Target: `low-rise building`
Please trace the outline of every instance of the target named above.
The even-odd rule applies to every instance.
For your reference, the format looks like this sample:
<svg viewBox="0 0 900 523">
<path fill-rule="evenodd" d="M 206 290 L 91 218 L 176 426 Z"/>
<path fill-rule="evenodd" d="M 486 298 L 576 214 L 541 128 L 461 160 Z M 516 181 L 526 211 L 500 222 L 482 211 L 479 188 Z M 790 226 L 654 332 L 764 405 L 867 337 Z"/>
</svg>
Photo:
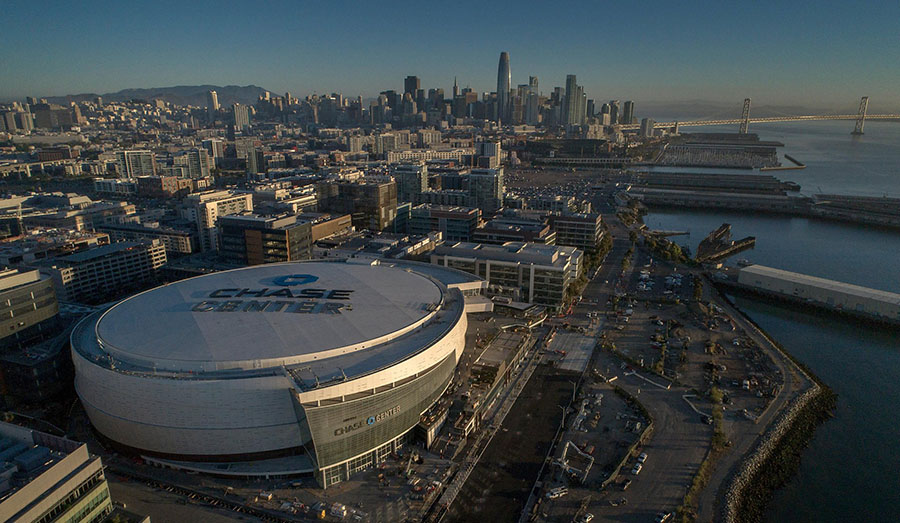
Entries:
<svg viewBox="0 0 900 523">
<path fill-rule="evenodd" d="M 575 214 L 550 215 L 550 225 L 556 233 L 556 244 L 576 247 L 588 252 L 597 250 L 604 233 L 600 213 L 579 213 Z"/>
<path fill-rule="evenodd" d="M 59 299 L 63 301 L 87 303 L 102 303 L 140 289 L 157 281 L 160 269 L 167 261 L 164 244 L 158 239 L 136 242 L 120 242 L 90 249 L 66 256 L 45 261 L 36 265 L 41 271 L 51 276 Z"/>
<path fill-rule="evenodd" d="M 546 222 L 504 217 L 489 221 L 482 226 L 474 230 L 472 234 L 472 242 L 479 243 L 502 245 L 508 242 L 522 242 L 552 245 L 556 244 L 556 234 Z"/>
<path fill-rule="evenodd" d="M 437 246 L 431 256 L 431 263 L 465 271 L 480 277 L 488 282 L 490 293 L 507 296 L 514 300 L 555 307 L 563 306 L 567 289 L 576 281 L 582 270 L 582 252 L 576 248 L 519 242 L 508 242 L 501 246 L 459 242 Z"/>
<path fill-rule="evenodd" d="M 98 227 L 99 231 L 107 233 L 113 242 L 128 241 L 135 241 L 149 239 L 157 239 L 162 242 L 167 253 L 167 257 L 193 254 L 199 250 L 197 234 L 193 229 L 188 227 L 178 228 L 162 225 L 156 222 L 136 224 L 132 223 L 116 224 L 110 223 Z"/>
<path fill-rule="evenodd" d="M 0 520 L 12 523 L 51 522 L 103 522 L 114 509 L 108 487 L 103 465 L 99 457 L 90 455 L 85 444 L 7 423 L 0 422 L 0 496 Z"/>
<path fill-rule="evenodd" d="M 270 217 L 249 213 L 243 213 L 235 215 L 223 216 L 219 218 L 220 252 L 224 259 L 230 262 L 250 265 L 305 260 L 311 257 L 311 223 L 300 219 L 295 215 Z"/>
<path fill-rule="evenodd" d="M 441 232 L 445 241 L 455 242 L 462 241 L 471 241 L 473 233 L 481 222 L 481 211 L 478 209 L 454 206 L 446 206 L 427 204 L 421 204 L 411 209 L 407 230 L 410 234 L 419 235 L 425 235 L 431 232 Z"/>
</svg>

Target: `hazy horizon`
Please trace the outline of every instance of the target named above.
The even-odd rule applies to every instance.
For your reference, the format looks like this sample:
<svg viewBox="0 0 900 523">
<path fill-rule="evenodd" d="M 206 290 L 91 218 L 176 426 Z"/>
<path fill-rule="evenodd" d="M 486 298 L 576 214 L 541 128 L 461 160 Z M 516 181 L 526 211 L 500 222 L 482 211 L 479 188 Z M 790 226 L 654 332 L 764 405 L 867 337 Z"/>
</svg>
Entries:
<svg viewBox="0 0 900 523">
<path fill-rule="evenodd" d="M 165 85 L 258 85 L 279 93 L 288 91 L 296 96 L 337 92 L 368 97 L 389 89 L 401 90 L 404 76 L 420 76 L 423 88 L 441 87 L 449 94 L 455 75 L 461 87 L 469 86 L 479 92 L 495 91 L 497 63 L 501 51 L 509 51 L 513 86 L 526 83 L 529 76 L 538 76 L 543 93 L 564 85 L 566 74 L 576 74 L 590 99 L 627 99 L 657 103 L 697 100 L 737 105 L 747 96 L 760 105 L 802 105 L 806 107 L 854 110 L 860 96 L 871 96 L 870 112 L 900 107 L 900 54 L 883 52 L 896 46 L 895 23 L 900 17 L 900 5 L 781 5 L 775 1 L 741 5 L 711 3 L 690 5 L 661 2 L 604 5 L 600 11 L 591 3 L 561 6 L 522 2 L 506 6 L 463 2 L 438 10 L 416 3 L 396 3 L 388 10 L 348 3 L 330 4 L 328 9 L 304 8 L 290 2 L 276 2 L 257 9 L 238 2 L 194 3 L 157 2 L 140 6 L 124 3 L 58 4 L 12 0 L 4 5 L 17 22 L 9 25 L 0 67 L 0 99 L 59 96 Z"/>
</svg>

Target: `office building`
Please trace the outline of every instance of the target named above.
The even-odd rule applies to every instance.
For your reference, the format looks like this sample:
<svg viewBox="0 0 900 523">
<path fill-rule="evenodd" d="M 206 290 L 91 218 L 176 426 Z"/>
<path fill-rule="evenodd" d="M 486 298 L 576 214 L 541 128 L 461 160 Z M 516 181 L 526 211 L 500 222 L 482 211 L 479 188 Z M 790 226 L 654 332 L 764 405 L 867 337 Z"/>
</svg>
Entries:
<svg viewBox="0 0 900 523">
<path fill-rule="evenodd" d="M 409 202 L 418 203 L 418 199 L 421 193 L 428 190 L 428 167 L 423 163 L 415 164 L 403 164 L 396 166 L 393 170 L 393 177 L 397 185 L 398 202 Z"/>
<path fill-rule="evenodd" d="M 329 212 L 351 215 L 353 225 L 359 229 L 368 229 L 381 232 L 392 225 L 396 217 L 398 202 L 396 181 L 386 181 L 363 180 L 354 182 L 342 181 L 326 181 L 317 183 L 318 210 L 322 212 Z"/>
<path fill-rule="evenodd" d="M 596 251 L 603 236 L 602 220 L 600 213 L 577 213 L 567 214 L 551 215 L 548 222 L 555 232 L 557 245 L 576 247 L 586 252 Z"/>
<path fill-rule="evenodd" d="M 72 335 L 77 392 L 94 428 L 123 451 L 142 455 L 151 462 L 227 476 L 253 477 L 311 473 L 326 489 L 384 461 L 410 440 L 414 428 L 451 382 L 464 345 L 467 322 L 462 287 L 481 286 L 474 280 L 443 283 L 439 267 L 417 271 L 416 265 L 393 261 L 376 263 L 324 262 L 269 264 L 214 273 L 173 283 L 129 298 L 82 321 Z M 264 460 L 252 467 L 235 470 L 214 462 Z"/>
<path fill-rule="evenodd" d="M 103 465 L 99 457 L 90 455 L 85 444 L 0 421 L 0 477 L 0 520 L 8 523 L 63 522 L 91 523 L 104 521 L 114 510 L 108 487 Z M 143 518 L 143 522 L 149 522 L 149 518 Z"/>
<path fill-rule="evenodd" d="M 559 308 L 563 305 L 567 290 L 576 280 L 582 269 L 582 252 L 576 248 L 518 242 L 509 242 L 503 245 L 488 245 L 460 242 L 437 246 L 431 256 L 431 263 L 464 271 L 478 276 L 488 282 L 488 291 L 493 294 L 506 296 L 514 300 Z"/>
<path fill-rule="evenodd" d="M 503 245 L 508 242 L 521 242 L 551 245 L 556 244 L 556 234 L 546 222 L 504 216 L 487 222 L 473 231 L 471 242 L 477 243 Z"/>
<path fill-rule="evenodd" d="M 585 110 L 584 93 L 582 86 L 577 85 L 576 75 L 567 75 L 566 81 L 565 114 L 564 124 L 569 125 L 580 125 L 584 123 Z"/>
<path fill-rule="evenodd" d="M 154 155 L 151 151 L 143 150 L 116 151 L 116 164 L 120 178 L 134 178 L 140 176 L 151 176 L 156 175 L 156 164 Z"/>
<path fill-rule="evenodd" d="M 413 97 L 417 97 L 417 93 L 421 87 L 419 78 L 415 76 L 407 76 L 404 81 L 404 94 L 409 94 Z"/>
<path fill-rule="evenodd" d="M 640 135 L 645 138 L 652 137 L 655 131 L 655 123 L 653 119 L 649 118 L 642 118 L 640 126 Z"/>
<path fill-rule="evenodd" d="M 185 218 L 195 222 L 198 230 L 200 246 L 202 252 L 218 250 L 218 239 L 217 222 L 219 217 L 253 210 L 252 193 L 239 193 L 226 190 L 224 191 L 208 191 L 200 193 L 192 194 L 185 198 L 185 202 L 188 206 L 185 210 Z"/>
<path fill-rule="evenodd" d="M 610 100 L 609 105 L 610 125 L 616 125 L 624 122 L 620 122 L 620 108 L 618 100 Z M 630 123 L 629 121 L 624 123 Z"/>
<path fill-rule="evenodd" d="M 496 114 L 495 120 L 505 124 L 510 123 L 510 99 L 509 99 L 511 83 L 511 77 L 509 55 L 507 52 L 501 52 L 498 68 Z"/>
<path fill-rule="evenodd" d="M 61 301 L 88 303 L 102 303 L 140 289 L 145 285 L 157 281 L 160 269 L 167 261 L 165 248 L 161 241 L 155 239 L 138 242 L 119 242 L 82 251 L 74 254 L 53 259 L 34 265 L 42 272 L 51 275 L 57 295 Z"/>
<path fill-rule="evenodd" d="M 406 231 L 410 234 L 420 236 L 425 236 L 432 232 L 441 232 L 444 241 L 457 242 L 462 241 L 466 242 L 471 241 L 472 235 L 481 222 L 481 210 L 473 208 L 428 204 L 422 204 L 412 208 Z"/>
<path fill-rule="evenodd" d="M 245 213 L 223 216 L 218 219 L 218 228 L 220 236 L 220 253 L 229 262 L 238 264 L 249 265 L 307 260 L 311 257 L 311 223 L 300 219 L 295 215 L 269 217 L 246 212 Z"/>
<path fill-rule="evenodd" d="M 628 125 L 632 124 L 634 119 L 634 102 L 629 100 L 624 103 L 623 114 L 620 123 Z"/>
<path fill-rule="evenodd" d="M 3 269 L 0 273 L 0 347 L 23 346 L 45 338 L 56 331 L 58 326 L 57 316 L 59 309 L 53 283 L 47 275 L 43 276 L 36 270 Z"/>
</svg>

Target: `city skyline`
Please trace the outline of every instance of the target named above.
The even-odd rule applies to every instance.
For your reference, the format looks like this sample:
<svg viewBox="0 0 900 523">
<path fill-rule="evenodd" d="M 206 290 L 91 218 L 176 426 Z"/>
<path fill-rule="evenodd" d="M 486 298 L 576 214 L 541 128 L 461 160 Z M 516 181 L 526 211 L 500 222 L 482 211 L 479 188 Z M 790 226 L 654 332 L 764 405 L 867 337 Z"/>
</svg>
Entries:
<svg viewBox="0 0 900 523">
<path fill-rule="evenodd" d="M 138 9 L 114 4 L 94 9 L 64 5 L 55 6 L 52 21 L 31 4 L 12 2 L 6 7 L 20 19 L 12 28 L 0 69 L 0 100 L 96 92 L 101 94 L 127 88 L 179 85 L 260 85 L 275 92 L 289 91 L 300 95 L 335 92 L 370 97 L 385 89 L 400 89 L 405 76 L 418 75 L 424 87 L 440 87 L 449 93 L 454 79 L 480 93 L 495 91 L 496 58 L 501 51 L 509 52 L 513 86 L 527 83 L 529 75 L 542 78 L 546 87 L 563 85 L 567 74 L 576 74 L 589 98 L 665 102 L 692 100 L 731 102 L 749 97 L 775 105 L 848 106 L 861 95 L 871 96 L 874 107 L 900 107 L 900 97 L 893 88 L 898 79 L 898 58 L 882 51 L 894 45 L 892 23 L 900 13 L 898 6 L 869 6 L 864 19 L 856 6 L 836 6 L 809 12 L 801 6 L 778 8 L 755 5 L 751 8 L 710 6 L 702 10 L 656 3 L 629 9 L 630 24 L 614 23 L 618 17 L 580 17 L 574 14 L 585 9 L 522 11 L 516 14 L 495 6 L 474 17 L 467 8 L 438 17 L 398 18 L 392 14 L 335 8 L 326 12 L 305 12 L 288 3 L 257 12 L 232 2 L 213 10 L 201 4 L 174 7 L 163 4 Z M 867 24 L 865 33 L 848 32 L 849 20 Z M 450 28 L 458 28 L 459 38 L 434 38 Z M 742 31 L 731 30 L 736 19 L 746 28 Z M 530 35 L 526 40 L 511 37 L 515 33 Z M 389 29 L 402 22 L 403 32 Z M 623 11 L 610 5 L 609 14 Z"/>
</svg>

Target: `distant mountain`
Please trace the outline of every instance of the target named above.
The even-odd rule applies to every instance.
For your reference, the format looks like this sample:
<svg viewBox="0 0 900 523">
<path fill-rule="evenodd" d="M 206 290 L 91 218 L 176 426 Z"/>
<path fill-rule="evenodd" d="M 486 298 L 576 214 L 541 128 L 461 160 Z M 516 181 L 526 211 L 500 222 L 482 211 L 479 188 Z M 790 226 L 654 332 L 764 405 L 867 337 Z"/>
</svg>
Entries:
<svg viewBox="0 0 900 523">
<path fill-rule="evenodd" d="M 206 96 L 208 91 L 213 90 L 217 92 L 218 103 L 222 106 L 228 106 L 234 103 L 249 104 L 255 103 L 260 95 L 264 93 L 266 89 L 253 85 L 245 86 L 225 86 L 201 85 L 199 86 L 183 86 L 148 88 L 138 88 L 126 89 L 113 93 L 102 94 L 88 93 L 46 98 L 51 103 L 63 104 L 73 101 L 79 102 L 88 101 L 100 96 L 106 101 L 126 101 L 134 99 L 145 100 L 161 99 L 165 101 L 179 105 L 189 105 L 205 107 L 207 103 Z"/>
</svg>

